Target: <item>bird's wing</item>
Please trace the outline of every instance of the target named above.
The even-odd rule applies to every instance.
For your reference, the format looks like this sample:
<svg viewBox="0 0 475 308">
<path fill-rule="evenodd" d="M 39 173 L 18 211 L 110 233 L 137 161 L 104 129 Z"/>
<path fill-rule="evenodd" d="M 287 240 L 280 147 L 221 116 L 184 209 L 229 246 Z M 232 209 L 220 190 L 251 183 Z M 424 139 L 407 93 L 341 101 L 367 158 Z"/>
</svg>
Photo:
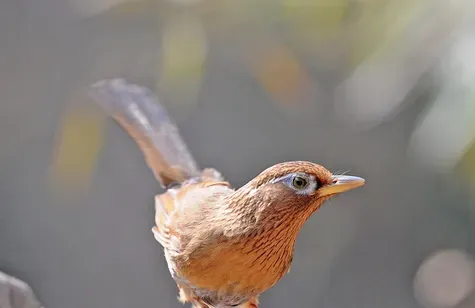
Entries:
<svg viewBox="0 0 475 308">
<path fill-rule="evenodd" d="M 182 182 L 189 178 L 199 176 L 200 172 L 196 163 L 179 133 L 176 125 L 168 115 L 164 107 L 160 105 L 157 98 L 148 89 L 127 83 L 121 79 L 111 79 L 97 82 L 91 87 L 90 92 L 91 97 L 126 130 L 139 146 L 145 157 L 147 163 L 162 186 L 166 187 L 175 182 Z"/>
<path fill-rule="evenodd" d="M 156 240 L 170 253 L 177 255 L 181 253 L 193 236 L 197 235 L 193 233 L 193 229 L 201 229 L 197 227 L 206 222 L 209 217 L 214 214 L 210 212 L 211 208 L 210 205 L 215 204 L 222 197 L 234 192 L 229 183 L 224 181 L 210 180 L 206 179 L 202 181 L 189 183 L 185 183 L 180 187 L 168 189 L 166 192 L 155 197 L 155 222 L 156 226 L 152 228 Z"/>
</svg>

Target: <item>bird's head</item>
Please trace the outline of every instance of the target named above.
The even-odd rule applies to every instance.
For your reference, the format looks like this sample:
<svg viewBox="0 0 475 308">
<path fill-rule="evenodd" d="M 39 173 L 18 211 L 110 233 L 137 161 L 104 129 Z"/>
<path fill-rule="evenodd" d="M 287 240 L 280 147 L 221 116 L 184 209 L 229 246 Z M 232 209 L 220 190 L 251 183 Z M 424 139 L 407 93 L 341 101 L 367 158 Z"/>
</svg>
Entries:
<svg viewBox="0 0 475 308">
<path fill-rule="evenodd" d="M 262 221 L 272 221 L 281 220 L 303 222 L 307 220 L 326 200 L 335 195 L 364 185 L 365 181 L 363 178 L 345 175 L 335 175 L 322 166 L 311 162 L 301 161 L 293 161 L 276 164 L 266 169 L 239 190 L 243 198 L 240 203 L 246 203 L 259 215 L 258 219 Z"/>
</svg>

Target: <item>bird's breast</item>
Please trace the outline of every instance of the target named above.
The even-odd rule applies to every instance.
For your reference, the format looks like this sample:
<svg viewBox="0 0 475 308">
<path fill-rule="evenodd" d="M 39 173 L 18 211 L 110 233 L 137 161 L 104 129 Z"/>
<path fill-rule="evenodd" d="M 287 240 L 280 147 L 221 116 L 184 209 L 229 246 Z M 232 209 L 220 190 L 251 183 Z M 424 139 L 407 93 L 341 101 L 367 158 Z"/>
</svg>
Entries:
<svg viewBox="0 0 475 308">
<path fill-rule="evenodd" d="M 262 235 L 235 241 L 219 241 L 214 245 L 201 250 L 198 254 L 189 256 L 184 260 L 178 260 L 175 265 L 177 274 L 195 288 L 203 290 L 214 291 L 218 294 L 240 295 L 250 297 L 261 293 L 271 287 L 287 273 L 291 264 L 295 240 L 276 235 L 271 236 L 263 234 Z"/>
</svg>

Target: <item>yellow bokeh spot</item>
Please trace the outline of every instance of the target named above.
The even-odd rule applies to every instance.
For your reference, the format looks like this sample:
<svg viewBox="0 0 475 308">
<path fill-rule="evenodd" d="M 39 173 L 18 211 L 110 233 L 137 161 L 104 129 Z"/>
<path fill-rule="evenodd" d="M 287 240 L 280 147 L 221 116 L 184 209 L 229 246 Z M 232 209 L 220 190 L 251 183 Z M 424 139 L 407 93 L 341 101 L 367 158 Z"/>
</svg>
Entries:
<svg viewBox="0 0 475 308">
<path fill-rule="evenodd" d="M 468 179 L 472 188 L 475 192 L 475 138 L 467 148 L 464 154 L 455 169 L 462 174 L 462 176 Z M 471 115 L 471 124 L 470 128 L 472 133 L 475 132 L 475 91 L 471 96 L 471 110 L 467 110 Z"/>
<path fill-rule="evenodd" d="M 296 31 L 313 33 L 314 35 L 319 33 L 321 34 L 331 30 L 335 30 L 340 27 L 349 6 L 348 0 L 317 0 L 313 1 L 297 0 L 283 0 L 283 14 L 290 24 Z"/>
<path fill-rule="evenodd" d="M 183 120 L 193 109 L 196 105 L 198 96 L 201 88 L 208 48 L 206 34 L 203 26 L 200 20 L 194 14 L 188 13 L 184 13 L 183 15 L 171 16 L 165 26 L 162 38 L 161 68 L 160 77 L 158 84 L 159 91 L 166 94 L 173 102 L 177 112 L 175 115 L 177 121 Z"/>
<path fill-rule="evenodd" d="M 72 107 L 64 115 L 60 124 L 54 150 L 52 165 L 52 180 L 53 188 L 59 188 L 63 191 L 74 192 L 82 191 L 89 186 L 103 142 L 104 117 L 94 110 L 83 107 Z"/>
<path fill-rule="evenodd" d="M 426 9 L 424 0 L 392 0 L 381 2 L 374 0 L 363 2 L 360 6 L 360 13 L 353 25 L 353 42 L 350 57 L 350 63 L 356 66 L 362 62 L 368 56 L 380 48 L 385 48 L 385 53 L 391 51 L 399 46 L 402 47 L 404 37 L 407 33 L 408 29 L 417 16 Z"/>
<path fill-rule="evenodd" d="M 165 27 L 162 43 L 162 75 L 164 83 L 173 83 L 182 79 L 193 78 L 200 78 L 206 58 L 207 50 L 207 45 L 206 36 L 202 25 L 199 20 L 189 15 L 174 18 L 169 21 Z"/>
</svg>

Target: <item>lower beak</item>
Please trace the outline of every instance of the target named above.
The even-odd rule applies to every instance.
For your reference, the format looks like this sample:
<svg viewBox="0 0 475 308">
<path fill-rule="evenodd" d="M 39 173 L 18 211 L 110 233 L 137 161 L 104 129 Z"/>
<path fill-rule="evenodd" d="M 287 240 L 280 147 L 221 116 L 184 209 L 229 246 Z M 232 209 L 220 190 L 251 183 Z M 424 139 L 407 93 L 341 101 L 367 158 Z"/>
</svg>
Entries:
<svg viewBox="0 0 475 308">
<path fill-rule="evenodd" d="M 365 181 L 363 178 L 354 176 L 339 175 L 335 175 L 333 178 L 333 182 L 330 184 L 319 189 L 320 195 L 321 196 L 331 195 L 340 193 L 354 189 L 364 185 Z"/>
</svg>

